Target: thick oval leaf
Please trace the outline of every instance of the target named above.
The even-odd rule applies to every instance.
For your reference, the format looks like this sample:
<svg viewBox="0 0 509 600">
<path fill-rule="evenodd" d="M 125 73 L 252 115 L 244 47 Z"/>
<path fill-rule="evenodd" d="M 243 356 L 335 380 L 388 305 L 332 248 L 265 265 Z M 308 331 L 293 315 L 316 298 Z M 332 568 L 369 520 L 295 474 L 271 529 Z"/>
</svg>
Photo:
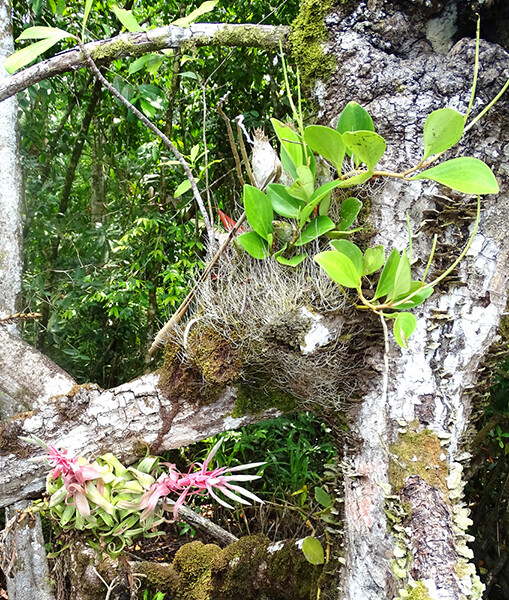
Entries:
<svg viewBox="0 0 509 600">
<path fill-rule="evenodd" d="M 114 13 L 117 18 L 126 29 L 130 32 L 138 32 L 143 30 L 138 23 L 136 19 L 130 10 L 126 10 L 113 5 L 112 9 Z"/>
<path fill-rule="evenodd" d="M 359 289 L 360 285 L 360 273 L 348 256 L 340 252 L 334 251 L 325 251 L 314 256 L 314 260 L 322 267 L 329 277 L 339 284 L 346 287 Z"/>
<path fill-rule="evenodd" d="M 331 506 L 332 505 L 332 501 L 331 497 L 327 494 L 323 488 L 317 486 L 316 488 L 315 486 L 314 493 L 315 499 L 322 507 L 327 508 Z"/>
<path fill-rule="evenodd" d="M 302 546 L 302 550 L 304 554 L 306 559 L 310 564 L 317 565 L 323 564 L 325 560 L 324 551 L 320 541 L 313 537 L 309 536 L 303 540 Z"/>
<path fill-rule="evenodd" d="M 375 131 L 372 119 L 367 111 L 357 103 L 352 101 L 348 103 L 341 113 L 338 120 L 337 129 L 339 133 L 359 131 L 359 130 L 368 131 Z"/>
<path fill-rule="evenodd" d="M 341 180 L 339 184 L 334 187 L 342 188 L 346 188 L 351 187 L 362 184 L 368 180 L 372 177 L 372 171 L 362 171 L 357 174 L 344 180 Z"/>
<path fill-rule="evenodd" d="M 282 145 L 296 168 L 300 166 L 307 166 L 307 162 L 306 158 L 307 154 L 305 150 L 305 145 L 300 135 L 289 126 L 281 122 L 276 119 L 272 118 L 271 121 L 277 136 Z"/>
<path fill-rule="evenodd" d="M 458 111 L 448 108 L 444 108 L 435 111 L 430 114 L 426 121 L 423 134 L 424 148 L 424 153 L 423 160 L 434 154 L 445 151 L 455 145 L 462 138 L 464 127 L 464 117 Z"/>
<path fill-rule="evenodd" d="M 411 178 L 411 180 L 428 179 L 434 181 L 461 192 L 468 194 L 495 194 L 499 192 L 499 186 L 491 170 L 485 163 L 478 159 L 470 157 L 458 157 L 444 162 Z"/>
<path fill-rule="evenodd" d="M 9 74 L 11 74 L 29 64 L 39 56 L 56 44 L 61 38 L 46 38 L 18 51 L 11 55 L 5 60 L 4 67 Z"/>
<path fill-rule="evenodd" d="M 360 210 L 362 207 L 362 202 L 354 197 L 349 197 L 344 200 L 341 206 L 340 213 L 340 219 L 337 228 L 339 231 L 343 231 L 349 228 L 353 223 L 358 215 Z"/>
<path fill-rule="evenodd" d="M 271 202 L 267 196 L 261 190 L 249 185 L 244 185 L 244 206 L 247 219 L 253 230 L 267 241 L 272 233 L 272 222 L 274 217 Z"/>
<path fill-rule="evenodd" d="M 393 328 L 394 336 L 398 345 L 404 348 L 408 348 L 408 339 L 415 330 L 417 323 L 416 317 L 411 313 L 401 313 L 398 314 L 395 320 Z"/>
<path fill-rule="evenodd" d="M 237 238 L 242 246 L 249 254 L 255 258 L 259 259 L 263 259 L 269 257 L 269 247 L 267 242 L 259 236 L 256 232 L 252 231 L 253 232 L 248 232 L 241 235 Z"/>
<path fill-rule="evenodd" d="M 384 264 L 385 260 L 385 254 L 383 246 L 380 245 L 375 247 L 369 248 L 365 251 L 363 258 L 363 275 L 367 275 L 372 273 L 376 271 L 381 268 Z"/>
<path fill-rule="evenodd" d="M 285 186 L 281 184 L 269 184 L 266 191 L 268 197 L 275 212 L 284 217 L 289 218 L 297 218 L 298 213 L 300 208 L 304 207 L 304 202 L 300 201 L 289 194 Z"/>
<path fill-rule="evenodd" d="M 307 225 L 305 229 L 300 233 L 299 239 L 295 242 L 295 246 L 301 246 L 310 242 L 336 227 L 334 223 L 328 216 L 319 216 Z"/>
<path fill-rule="evenodd" d="M 304 259 L 305 261 L 306 255 L 304 254 L 300 254 L 288 259 L 287 259 L 281 256 L 276 256 L 276 260 L 281 264 L 294 267 L 299 265 Z"/>
<path fill-rule="evenodd" d="M 395 249 L 393 249 L 387 260 L 378 283 L 373 300 L 380 298 L 389 294 L 394 286 L 394 282 L 400 259 L 399 252 Z"/>
<path fill-rule="evenodd" d="M 329 194 L 331 190 L 335 188 L 340 186 L 342 182 L 339 180 L 334 180 L 336 181 L 329 182 L 321 186 L 316 190 L 315 190 L 311 196 L 310 201 L 300 212 L 299 217 L 299 226 L 302 227 L 305 223 L 315 208 L 321 201 L 324 198 Z"/>
<path fill-rule="evenodd" d="M 345 146 L 341 134 L 335 130 L 328 127 L 316 125 L 312 125 L 307 127 L 304 132 L 304 139 L 310 148 L 319 154 L 325 159 L 332 163 L 338 172 L 340 172 L 345 153 Z"/>
<path fill-rule="evenodd" d="M 402 310 L 411 309 L 416 307 L 423 303 L 426 299 L 430 297 L 434 291 L 433 287 L 429 287 L 422 290 L 418 292 L 409 300 L 400 304 L 396 307 L 398 310 Z M 394 300 L 397 302 L 403 298 Z M 414 282 L 416 283 L 421 284 L 421 282 Z"/>
<path fill-rule="evenodd" d="M 297 167 L 298 180 L 292 185 L 292 190 L 297 183 L 300 187 L 303 195 L 303 199 L 307 202 L 309 201 L 314 191 L 314 176 L 310 168 L 304 165 Z"/>
<path fill-rule="evenodd" d="M 357 131 L 353 132 L 345 132 L 342 137 L 346 146 L 353 154 L 355 159 L 357 159 L 361 162 L 365 163 L 369 170 L 371 171 L 383 155 L 386 148 L 386 142 L 381 136 L 371 131 Z"/>
<path fill-rule="evenodd" d="M 390 299 L 400 297 L 409 293 L 411 289 L 412 282 L 411 277 L 411 271 L 410 262 L 406 253 L 406 251 L 403 251 L 399 262 L 394 281 L 394 285 Z"/>
<path fill-rule="evenodd" d="M 331 242 L 331 245 L 335 250 L 344 254 L 351 260 L 355 267 L 359 276 L 362 276 L 363 268 L 363 256 L 361 250 L 353 243 L 347 240 L 335 240 Z"/>
</svg>

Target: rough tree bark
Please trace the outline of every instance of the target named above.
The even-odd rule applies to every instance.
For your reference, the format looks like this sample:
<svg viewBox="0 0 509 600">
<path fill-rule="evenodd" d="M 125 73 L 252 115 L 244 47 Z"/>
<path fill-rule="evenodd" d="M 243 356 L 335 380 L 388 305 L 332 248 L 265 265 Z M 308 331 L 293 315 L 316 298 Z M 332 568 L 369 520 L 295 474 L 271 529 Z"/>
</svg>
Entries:
<svg viewBox="0 0 509 600">
<path fill-rule="evenodd" d="M 375 374 L 359 382 L 361 399 L 348 410 L 350 425 L 356 440 L 345 461 L 345 561 L 338 597 L 342 600 L 376 600 L 397 598 L 401 589 L 416 597 L 443 600 L 480 597 L 481 591 L 466 543 L 467 510 L 462 503 L 462 463 L 467 457 L 462 446 L 471 408 L 469 397 L 478 364 L 494 339 L 506 301 L 509 242 L 503 225 L 509 202 L 509 147 L 504 144 L 509 127 L 507 100 L 502 99 L 495 110 L 474 127 L 448 157 L 468 154 L 484 160 L 494 168 L 502 190 L 497 197 L 484 197 L 480 229 L 466 258 L 456 272 L 418 312 L 419 324 L 408 350 L 402 352 L 392 341 L 386 358 L 380 342 L 365 351 L 365 359 Z M 0 451 L 0 481 L 3 505 L 39 492 L 43 483 L 39 469 L 26 463 L 28 449 L 17 437 L 31 433 L 76 452 L 116 451 L 121 460 L 135 459 L 141 441 L 156 451 L 176 447 L 259 418 L 255 415 L 232 419 L 236 386 L 221 385 L 217 375 L 214 401 L 206 394 L 186 395 L 183 370 L 172 367 L 171 378 L 164 370 L 105 392 L 93 386 L 71 387 L 73 382 L 25 344 L 1 331 L 0 364 L 2 390 L 21 390 L 34 401 L 34 411 L 5 423 Z M 446 105 L 465 112 L 469 99 L 475 43 L 465 39 L 448 48 L 453 35 L 440 38 L 414 5 L 373 0 L 352 9 L 342 7 L 326 17 L 330 51 L 340 65 L 328 80 L 314 87 L 324 124 L 335 124 L 339 111 L 351 99 L 365 106 L 373 117 L 378 132 L 386 138 L 389 147 L 381 165 L 395 170 L 415 165 L 422 153 L 420 137 L 427 114 Z M 391 181 L 369 187 L 370 222 L 376 232 L 372 241 L 402 250 L 407 243 L 405 214 L 408 210 L 414 233 L 414 267 L 418 271 L 425 265 L 431 245 L 431 233 L 439 233 L 438 270 L 446 268 L 466 243 L 473 218 L 472 201 L 428 183 L 405 184 Z M 509 57 L 501 47 L 483 42 L 481 46 L 478 111 L 499 89 L 509 74 Z M 9 358 L 13 351 L 26 360 Z M 43 369 L 32 376 L 30 368 Z"/>
</svg>

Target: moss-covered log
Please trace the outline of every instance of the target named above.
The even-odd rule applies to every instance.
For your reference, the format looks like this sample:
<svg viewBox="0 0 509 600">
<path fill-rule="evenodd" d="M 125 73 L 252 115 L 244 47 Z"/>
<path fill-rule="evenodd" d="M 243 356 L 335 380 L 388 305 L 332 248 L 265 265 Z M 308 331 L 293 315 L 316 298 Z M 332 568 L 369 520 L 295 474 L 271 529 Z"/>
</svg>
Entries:
<svg viewBox="0 0 509 600">
<path fill-rule="evenodd" d="M 172 564 L 144 563 L 133 565 L 137 572 L 146 575 L 145 584 L 155 590 L 168 593 L 173 600 L 259 600 L 263 598 L 270 600 L 308 600 L 316 597 L 318 581 L 322 569 L 307 562 L 301 549 L 293 542 L 273 544 L 264 536 L 258 535 L 244 538 L 222 549 L 212 544 L 205 545 L 198 541 L 187 544 L 178 551 Z"/>
</svg>

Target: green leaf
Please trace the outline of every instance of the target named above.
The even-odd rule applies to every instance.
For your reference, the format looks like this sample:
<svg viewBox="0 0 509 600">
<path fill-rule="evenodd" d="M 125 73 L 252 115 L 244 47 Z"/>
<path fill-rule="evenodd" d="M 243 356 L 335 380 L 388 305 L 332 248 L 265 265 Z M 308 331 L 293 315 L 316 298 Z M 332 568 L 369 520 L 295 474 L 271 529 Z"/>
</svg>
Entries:
<svg viewBox="0 0 509 600">
<path fill-rule="evenodd" d="M 411 299 L 395 307 L 398 310 L 405 310 L 414 308 L 419 305 L 423 303 L 426 299 L 430 297 L 434 291 L 433 287 L 429 287 L 423 289 L 415 294 Z M 398 298 L 394 300 L 397 301 L 405 299 L 403 298 Z M 411 282 L 417 284 L 421 285 L 421 282 L 417 281 L 418 282 Z M 411 294 L 406 294 L 407 297 Z"/>
<path fill-rule="evenodd" d="M 84 42 L 85 36 L 85 32 L 86 26 L 91 9 L 92 8 L 93 0 L 86 0 L 84 9 L 84 13 L 82 25 L 82 31 L 81 38 L 82 42 Z"/>
<path fill-rule="evenodd" d="M 359 131 L 359 130 L 366 131 L 375 131 L 372 119 L 367 111 L 357 103 L 352 101 L 348 103 L 341 113 L 338 120 L 337 129 L 339 133 Z"/>
<path fill-rule="evenodd" d="M 327 275 L 337 283 L 345 287 L 354 288 L 358 289 L 360 286 L 360 273 L 354 264 L 347 255 L 336 251 L 325 251 L 314 256 L 314 260 L 323 268 Z"/>
<path fill-rule="evenodd" d="M 75 513 L 75 506 L 74 504 L 70 504 L 68 505 L 67 505 L 60 519 L 60 525 L 65 526 L 73 517 Z"/>
<path fill-rule="evenodd" d="M 347 179 L 343 180 L 335 187 L 344 188 L 352 187 L 364 183 L 372 177 L 372 171 L 362 171 L 357 174 Z"/>
<path fill-rule="evenodd" d="M 343 231 L 347 229 L 352 225 L 359 213 L 362 206 L 362 202 L 354 197 L 349 197 L 344 200 L 341 206 L 340 213 L 340 219 L 337 228 L 339 231 Z"/>
<path fill-rule="evenodd" d="M 258 259 L 262 259 L 266 258 L 270 255 L 268 243 L 257 234 L 257 233 L 253 231 L 242 234 L 237 238 L 240 243 L 245 250 L 253 257 Z"/>
<path fill-rule="evenodd" d="M 144 30 L 140 26 L 130 10 L 126 10 L 117 6 L 113 6 L 112 9 L 116 17 L 127 30 L 132 33 L 142 31 Z"/>
<path fill-rule="evenodd" d="M 141 70 L 150 59 L 152 57 L 157 56 L 159 55 L 153 54 L 149 54 L 142 56 L 129 65 L 129 69 L 128 70 L 129 74 L 132 74 L 137 72 Z"/>
<path fill-rule="evenodd" d="M 308 202 L 313 194 L 314 188 L 314 177 L 309 167 L 301 165 L 296 168 L 298 178 L 294 182 L 289 190 L 289 193 L 298 199 Z"/>
<path fill-rule="evenodd" d="M 284 124 L 276 119 L 272 118 L 271 121 L 277 136 L 282 146 L 296 169 L 300 166 L 307 166 L 305 145 L 300 135 L 293 130 L 289 125 Z"/>
<path fill-rule="evenodd" d="M 412 282 L 411 277 L 411 269 L 409 260 L 405 250 L 403 252 L 399 262 L 394 281 L 394 285 L 392 293 L 389 299 L 393 298 L 402 297 L 410 292 Z"/>
<path fill-rule="evenodd" d="M 415 330 L 417 323 L 416 317 L 412 313 L 402 312 L 397 315 L 394 324 L 393 331 L 397 344 L 403 348 L 408 348 L 408 339 Z"/>
<path fill-rule="evenodd" d="M 353 154 L 355 159 L 357 159 L 361 162 L 365 163 L 369 170 L 372 171 L 374 167 L 383 155 L 386 148 L 386 142 L 381 136 L 371 131 L 356 131 L 354 132 L 345 132 L 342 137 L 346 146 Z"/>
<path fill-rule="evenodd" d="M 190 181 L 187 179 L 180 183 L 179 185 L 175 191 L 174 194 L 175 197 L 178 197 L 182 195 L 190 189 L 191 189 L 191 185 Z"/>
<path fill-rule="evenodd" d="M 56 41 L 67 38 L 75 38 L 72 34 L 68 32 L 58 28 L 37 26 L 35 27 L 30 27 L 24 30 L 21 34 L 16 41 L 21 41 L 31 39 L 53 39 Z"/>
<path fill-rule="evenodd" d="M 310 201 L 304 208 L 302 208 L 298 217 L 299 219 L 299 226 L 302 227 L 305 223 L 315 208 L 320 202 L 324 198 L 329 194 L 331 190 L 337 187 L 340 187 L 342 183 L 340 180 L 334 180 L 336 181 L 329 182 L 321 186 L 316 190 L 315 190 L 311 196 Z"/>
<path fill-rule="evenodd" d="M 384 264 L 385 260 L 385 254 L 383 246 L 380 245 L 375 247 L 369 248 L 365 251 L 363 258 L 363 275 L 367 275 L 372 273 L 376 271 L 381 268 Z"/>
<path fill-rule="evenodd" d="M 201 4 L 198 8 L 193 11 L 188 15 L 184 17 L 172 22 L 171 25 L 185 28 L 189 27 L 191 23 L 204 14 L 213 10 L 217 4 L 218 0 L 207 0 Z"/>
<path fill-rule="evenodd" d="M 331 497 L 327 494 L 323 488 L 317 486 L 314 489 L 314 493 L 315 499 L 322 507 L 327 508 L 332 505 L 332 501 Z"/>
<path fill-rule="evenodd" d="M 361 250 L 353 243 L 347 240 L 335 240 L 331 242 L 331 246 L 338 252 L 345 254 L 351 260 L 355 267 L 360 277 L 363 271 L 363 256 Z"/>
<path fill-rule="evenodd" d="M 250 185 L 244 185 L 244 207 L 248 221 L 253 230 L 266 240 L 269 241 L 268 236 L 272 234 L 272 222 L 274 217 L 271 202 L 267 196 L 260 190 Z"/>
<path fill-rule="evenodd" d="M 161 55 L 157 55 L 151 54 L 147 56 L 149 56 L 150 60 L 146 62 L 147 70 L 150 74 L 154 75 L 163 63 L 165 59 L 165 57 Z"/>
<path fill-rule="evenodd" d="M 430 114 L 426 121 L 423 134 L 424 148 L 424 153 L 423 160 L 434 154 L 445 151 L 455 145 L 462 138 L 464 127 L 464 117 L 458 111 L 448 108 L 444 108 L 435 111 Z"/>
<path fill-rule="evenodd" d="M 26 66 L 57 43 L 62 38 L 46 38 L 12 54 L 5 60 L 4 67 L 9 74 L 12 74 L 16 71 Z"/>
<path fill-rule="evenodd" d="M 198 155 L 200 149 L 200 145 L 199 144 L 195 144 L 191 150 L 190 155 L 190 159 L 192 163 L 194 163 Z"/>
<path fill-rule="evenodd" d="M 298 239 L 295 243 L 295 246 L 301 246 L 310 242 L 331 230 L 334 229 L 335 225 L 333 221 L 327 216 L 318 216 L 316 219 L 309 223 L 301 233 Z"/>
<path fill-rule="evenodd" d="M 485 163 L 478 159 L 470 157 L 459 157 L 444 162 L 411 178 L 411 180 L 429 179 L 461 192 L 468 194 L 495 194 L 499 192 L 499 186 L 491 170 Z"/>
<path fill-rule="evenodd" d="M 307 561 L 311 564 L 315 565 L 319 565 L 323 564 L 325 559 L 324 555 L 324 551 L 320 541 L 313 537 L 309 536 L 303 540 L 302 546 L 302 550 Z"/>
<path fill-rule="evenodd" d="M 276 260 L 280 263 L 284 265 L 295 267 L 304 261 L 306 257 L 306 254 L 299 254 L 289 259 L 287 259 L 281 256 L 276 256 Z"/>
<path fill-rule="evenodd" d="M 310 148 L 319 154 L 325 159 L 332 163 L 338 172 L 341 172 L 341 168 L 345 153 L 345 146 L 341 134 L 335 130 L 324 126 L 314 125 L 306 127 L 304 134 L 304 139 Z"/>
<path fill-rule="evenodd" d="M 393 249 L 387 260 L 378 283 L 373 300 L 388 295 L 391 291 L 394 285 L 394 281 L 400 260 L 399 252 L 395 249 Z"/>
</svg>

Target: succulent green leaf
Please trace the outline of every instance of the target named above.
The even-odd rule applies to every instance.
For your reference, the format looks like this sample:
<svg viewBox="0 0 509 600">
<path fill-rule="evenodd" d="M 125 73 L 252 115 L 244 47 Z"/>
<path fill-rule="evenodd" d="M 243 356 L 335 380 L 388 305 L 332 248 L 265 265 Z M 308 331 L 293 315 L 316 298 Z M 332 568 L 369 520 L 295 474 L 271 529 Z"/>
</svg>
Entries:
<svg viewBox="0 0 509 600">
<path fill-rule="evenodd" d="M 328 127 L 316 125 L 312 125 L 307 127 L 304 132 L 304 139 L 310 148 L 319 154 L 325 159 L 332 163 L 338 172 L 340 172 L 345 153 L 345 146 L 341 134 L 335 130 Z"/>
<path fill-rule="evenodd" d="M 340 219 L 337 228 L 339 231 L 343 231 L 347 229 L 352 225 L 359 213 L 362 206 L 362 202 L 354 197 L 349 197 L 344 200 L 341 206 L 340 213 Z"/>
<path fill-rule="evenodd" d="M 353 154 L 355 159 L 366 164 L 366 165 L 371 172 L 383 155 L 386 148 L 386 142 L 381 136 L 371 131 L 356 131 L 354 132 L 345 132 L 342 137 L 346 146 Z"/>
<path fill-rule="evenodd" d="M 301 233 L 298 240 L 295 242 L 295 246 L 301 246 L 310 242 L 336 227 L 334 223 L 328 216 L 319 216 L 308 224 Z"/>
<path fill-rule="evenodd" d="M 238 240 L 244 249 L 253 257 L 258 259 L 262 259 L 266 258 L 270 255 L 269 246 L 267 242 L 263 239 L 254 231 L 242 234 L 238 238 Z"/>
<path fill-rule="evenodd" d="M 372 177 L 372 171 L 362 171 L 357 174 L 344 180 L 341 180 L 339 184 L 334 187 L 345 188 L 352 187 L 364 183 Z"/>
<path fill-rule="evenodd" d="M 315 565 L 319 565 L 323 564 L 325 560 L 324 551 L 320 541 L 313 537 L 309 536 L 303 539 L 302 550 L 307 561 L 311 564 Z"/>
<path fill-rule="evenodd" d="M 384 264 L 385 260 L 385 254 L 383 246 L 380 245 L 375 247 L 369 248 L 365 251 L 363 258 L 363 275 L 367 275 L 372 273 L 376 271 L 381 268 Z"/>
<path fill-rule="evenodd" d="M 422 304 L 425 300 L 431 296 L 434 290 L 432 287 L 427 287 L 418 292 L 407 301 L 400 304 L 395 308 L 398 310 L 405 310 L 414 308 Z M 413 284 L 417 284 L 420 288 L 421 282 L 411 282 Z M 396 302 L 405 298 L 398 298 L 394 300 L 397 301 Z M 413 286 L 412 284 L 411 291 L 413 291 Z M 408 296 L 409 294 L 405 295 Z"/>
<path fill-rule="evenodd" d="M 395 249 L 393 249 L 387 260 L 379 280 L 373 300 L 380 298 L 389 294 L 393 288 L 394 282 L 400 259 L 399 252 Z"/>
<path fill-rule="evenodd" d="M 337 129 L 339 133 L 359 131 L 359 130 L 368 131 L 375 131 L 372 119 L 367 111 L 357 103 L 352 101 L 348 103 L 341 113 L 338 120 Z"/>
<path fill-rule="evenodd" d="M 249 185 L 244 185 L 244 205 L 246 216 L 251 227 L 264 239 L 268 241 L 268 237 L 272 232 L 272 223 L 274 216 L 271 202 L 267 196 L 259 189 Z"/>
<path fill-rule="evenodd" d="M 327 508 L 331 506 L 332 505 L 332 501 L 331 497 L 327 494 L 323 488 L 317 486 L 316 488 L 315 486 L 314 493 L 315 499 L 322 507 Z"/>
<path fill-rule="evenodd" d="M 85 32 L 88 19 L 92 7 L 93 1 L 94 0 L 86 0 L 85 3 L 83 20 L 82 21 L 82 30 L 81 39 L 84 43 L 85 37 Z"/>
<path fill-rule="evenodd" d="M 347 240 L 335 240 L 331 242 L 331 246 L 338 252 L 345 254 L 351 260 L 355 267 L 359 276 L 362 276 L 363 270 L 363 256 L 361 250 L 353 243 Z"/>
<path fill-rule="evenodd" d="M 294 267 L 297 266 L 305 260 L 306 256 L 305 254 L 299 254 L 289 259 L 287 259 L 281 256 L 276 256 L 276 260 L 281 264 Z"/>
<path fill-rule="evenodd" d="M 406 253 L 406 251 L 403 251 L 399 262 L 394 281 L 394 285 L 391 297 L 392 298 L 402 297 L 410 292 L 412 282 L 411 277 L 411 271 L 410 262 Z"/>
<path fill-rule="evenodd" d="M 143 31 L 136 19 L 130 10 L 126 10 L 117 6 L 113 6 L 112 9 L 114 13 L 117 18 L 128 31 L 133 33 L 136 32 Z"/>
<path fill-rule="evenodd" d="M 300 166 L 307 166 L 307 161 L 306 159 L 307 153 L 305 149 L 305 145 L 300 135 L 293 130 L 290 126 L 281 122 L 276 119 L 272 118 L 271 121 L 277 136 L 282 146 L 286 151 L 293 164 L 296 168 Z"/>
<path fill-rule="evenodd" d="M 416 317 L 412 313 L 402 312 L 397 315 L 397 316 L 394 322 L 393 331 L 396 341 L 401 348 L 408 348 L 408 339 L 415 330 L 417 323 Z"/>
<path fill-rule="evenodd" d="M 280 184 L 268 184 L 266 192 L 271 203 L 273 210 L 280 215 L 287 218 L 297 218 L 299 210 L 304 206 L 304 202 L 291 196 L 284 185 Z"/>
<path fill-rule="evenodd" d="M 176 20 L 171 23 L 171 25 L 180 27 L 187 28 L 191 25 L 191 23 L 204 14 L 213 10 L 217 4 L 218 0 L 208 0 L 203 2 L 199 7 L 184 17 Z"/>
<path fill-rule="evenodd" d="M 429 179 L 461 192 L 468 194 L 495 194 L 499 192 L 499 187 L 496 179 L 491 170 L 485 163 L 478 159 L 470 157 L 460 157 L 446 161 L 419 174 L 411 178 L 411 180 Z"/>
<path fill-rule="evenodd" d="M 336 251 L 325 251 L 314 256 L 314 260 L 323 268 L 327 275 L 337 283 L 345 287 L 354 288 L 358 289 L 360 286 L 360 273 L 354 264 L 347 255 Z"/>
<path fill-rule="evenodd" d="M 60 518 L 60 525 L 63 526 L 70 522 L 74 515 L 76 511 L 76 508 L 74 504 L 71 504 L 66 506 L 61 517 Z"/>
<path fill-rule="evenodd" d="M 445 108 L 434 111 L 430 114 L 426 121 L 423 134 L 424 148 L 424 153 L 423 160 L 434 154 L 445 151 L 455 145 L 462 137 L 465 123 L 464 116 L 457 111 L 449 108 Z"/>
</svg>

